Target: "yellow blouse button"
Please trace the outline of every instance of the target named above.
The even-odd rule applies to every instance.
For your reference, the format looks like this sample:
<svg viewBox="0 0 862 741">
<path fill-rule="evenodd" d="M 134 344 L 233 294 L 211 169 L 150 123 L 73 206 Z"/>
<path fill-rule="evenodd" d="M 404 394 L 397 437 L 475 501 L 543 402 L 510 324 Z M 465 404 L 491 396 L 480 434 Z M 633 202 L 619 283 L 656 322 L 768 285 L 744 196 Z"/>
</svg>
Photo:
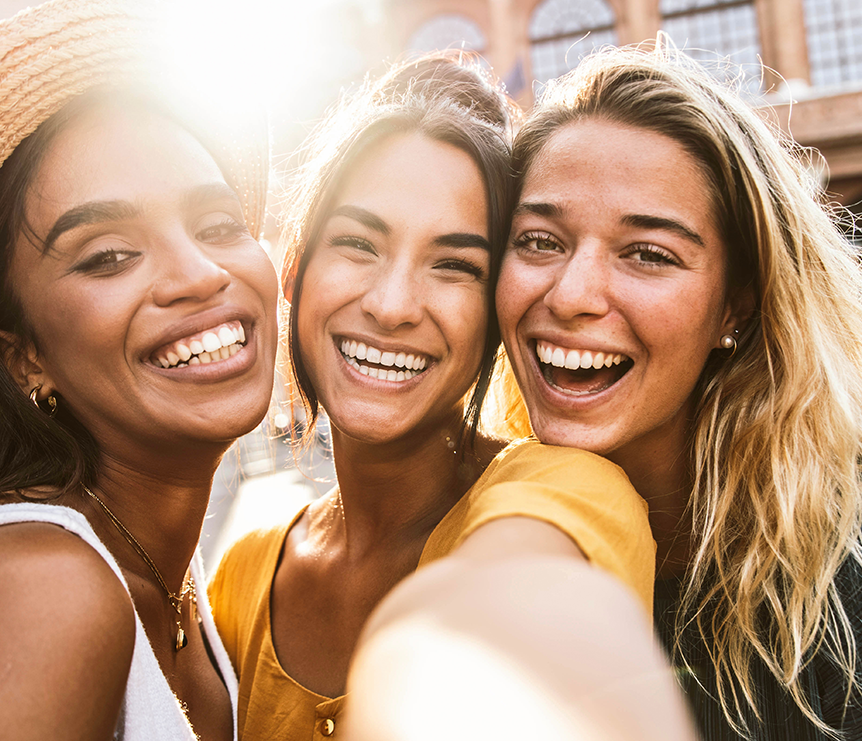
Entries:
<svg viewBox="0 0 862 741">
<path fill-rule="evenodd" d="M 335 723 L 333 719 L 327 718 L 322 722 L 321 727 L 321 734 L 326 737 L 330 736 L 334 733 L 335 727 Z"/>
</svg>

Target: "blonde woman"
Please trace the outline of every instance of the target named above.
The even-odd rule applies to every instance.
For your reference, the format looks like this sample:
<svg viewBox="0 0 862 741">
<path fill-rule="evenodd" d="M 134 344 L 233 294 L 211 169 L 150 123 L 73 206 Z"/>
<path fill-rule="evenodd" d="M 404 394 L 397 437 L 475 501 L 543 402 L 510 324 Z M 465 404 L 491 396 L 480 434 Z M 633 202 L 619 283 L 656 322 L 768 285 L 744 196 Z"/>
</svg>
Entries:
<svg viewBox="0 0 862 741">
<path fill-rule="evenodd" d="M 862 606 L 860 564 L 862 425 L 862 284 L 857 253 L 841 234 L 799 153 L 771 129 L 760 114 L 682 54 L 619 48 L 593 56 L 551 86 L 517 137 L 513 158 L 521 177 L 519 198 L 496 297 L 502 333 L 538 439 L 597 452 L 620 465 L 650 506 L 650 522 L 657 545 L 656 620 L 661 635 L 674 658 L 704 739 L 813 739 L 862 737 L 859 660 Z"/>
</svg>

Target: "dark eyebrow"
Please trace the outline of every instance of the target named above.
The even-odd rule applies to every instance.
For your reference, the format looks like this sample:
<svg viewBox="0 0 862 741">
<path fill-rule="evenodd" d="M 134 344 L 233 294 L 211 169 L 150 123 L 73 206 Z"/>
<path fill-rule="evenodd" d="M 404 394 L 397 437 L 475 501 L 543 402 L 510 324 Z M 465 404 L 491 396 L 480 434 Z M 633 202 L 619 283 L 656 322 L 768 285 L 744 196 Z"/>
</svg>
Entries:
<svg viewBox="0 0 862 741">
<path fill-rule="evenodd" d="M 113 201 L 95 201 L 82 204 L 67 211 L 58 218 L 44 240 L 43 254 L 49 253 L 58 239 L 63 233 L 81 226 L 109 222 L 118 222 L 139 217 L 142 212 L 141 207 L 125 200 L 115 200 Z M 233 189 L 223 182 L 201 184 L 190 189 L 185 194 L 183 200 L 185 207 L 190 208 L 218 200 L 230 200 L 239 204 L 239 198 Z"/>
<path fill-rule="evenodd" d="M 513 216 L 517 216 L 523 213 L 528 213 L 548 217 L 561 217 L 563 213 L 561 208 L 555 204 L 539 202 L 522 202 L 514 209 Z"/>
<path fill-rule="evenodd" d="M 637 214 L 633 214 L 622 217 L 621 222 L 625 225 L 649 229 L 658 229 L 674 233 L 700 246 L 705 246 L 704 241 L 699 234 L 683 224 L 675 220 L 657 216 Z"/>
<path fill-rule="evenodd" d="M 139 208 L 127 201 L 118 200 L 116 201 L 97 201 L 85 203 L 68 210 L 59 217 L 44 240 L 43 253 L 46 254 L 50 252 L 58 238 L 65 232 L 80 226 L 105 222 L 114 222 L 135 218 L 140 212 Z"/>
<path fill-rule="evenodd" d="M 491 246 L 489 241 L 480 235 L 472 233 L 451 233 L 438 236 L 434 238 L 433 243 L 435 246 L 444 247 L 467 248 L 480 248 L 491 252 Z"/>
<path fill-rule="evenodd" d="M 385 236 L 389 235 L 391 231 L 389 227 L 380 217 L 365 209 L 356 206 L 348 205 L 342 205 L 336 209 L 331 213 L 330 218 L 337 216 L 346 216 Z"/>
</svg>

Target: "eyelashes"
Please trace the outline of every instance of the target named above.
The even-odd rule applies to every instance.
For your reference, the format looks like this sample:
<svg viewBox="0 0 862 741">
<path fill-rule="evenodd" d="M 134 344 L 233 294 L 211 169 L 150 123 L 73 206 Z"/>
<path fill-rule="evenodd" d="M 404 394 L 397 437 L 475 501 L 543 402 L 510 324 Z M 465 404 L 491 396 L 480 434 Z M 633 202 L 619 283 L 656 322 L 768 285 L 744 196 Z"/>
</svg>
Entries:
<svg viewBox="0 0 862 741">
<path fill-rule="evenodd" d="M 488 267 L 478 262 L 458 257 L 444 257 L 433 263 L 433 269 L 438 271 L 465 274 L 480 280 L 487 280 L 488 274 Z M 366 238 L 350 235 L 330 236 L 325 240 L 325 244 L 332 247 L 345 247 L 354 249 L 363 256 L 373 257 L 379 254 L 374 245 Z"/>
<path fill-rule="evenodd" d="M 624 258 L 634 258 L 636 262 L 644 265 L 657 267 L 668 266 L 680 266 L 680 262 L 671 252 L 657 245 L 647 242 L 636 242 L 625 247 L 619 254 Z M 512 239 L 512 247 L 535 255 L 561 253 L 566 252 L 563 244 L 547 232 L 535 231 L 528 231 Z"/>
</svg>

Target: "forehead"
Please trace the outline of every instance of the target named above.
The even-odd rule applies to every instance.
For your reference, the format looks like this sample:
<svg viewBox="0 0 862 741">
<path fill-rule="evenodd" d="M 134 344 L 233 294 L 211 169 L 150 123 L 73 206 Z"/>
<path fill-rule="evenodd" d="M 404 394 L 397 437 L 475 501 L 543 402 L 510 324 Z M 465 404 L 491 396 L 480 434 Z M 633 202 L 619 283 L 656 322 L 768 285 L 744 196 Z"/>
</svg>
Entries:
<svg viewBox="0 0 862 741">
<path fill-rule="evenodd" d="M 430 204 L 442 200 L 461 206 L 465 198 L 472 204 L 485 205 L 485 186 L 479 169 L 469 154 L 454 145 L 434 139 L 419 133 L 391 134 L 372 144 L 359 155 L 344 172 L 335 198 L 336 202 L 355 201 L 384 197 L 396 202 L 421 192 Z M 421 216 L 420 210 L 415 216 Z"/>
<path fill-rule="evenodd" d="M 198 183 L 225 182 L 213 158 L 190 133 L 169 119 L 142 106 L 122 108 L 114 104 L 104 103 L 75 117 L 53 139 L 44 154 L 28 192 L 27 205 L 28 217 L 35 225 L 78 205 L 88 202 L 122 200 L 138 203 L 171 199 L 172 195 Z"/>
<path fill-rule="evenodd" d="M 566 125 L 550 136 L 531 163 L 524 179 L 524 190 L 540 190 L 548 186 L 561 186 L 566 181 L 589 179 L 594 187 L 601 188 L 612 183 L 620 184 L 628 180 L 634 190 L 646 197 L 658 185 L 668 185 L 674 183 L 704 191 L 708 186 L 708 180 L 700 164 L 682 145 L 672 138 L 649 129 L 624 125 L 599 118 L 592 118 Z M 640 187 L 653 182 L 653 188 Z"/>
</svg>

